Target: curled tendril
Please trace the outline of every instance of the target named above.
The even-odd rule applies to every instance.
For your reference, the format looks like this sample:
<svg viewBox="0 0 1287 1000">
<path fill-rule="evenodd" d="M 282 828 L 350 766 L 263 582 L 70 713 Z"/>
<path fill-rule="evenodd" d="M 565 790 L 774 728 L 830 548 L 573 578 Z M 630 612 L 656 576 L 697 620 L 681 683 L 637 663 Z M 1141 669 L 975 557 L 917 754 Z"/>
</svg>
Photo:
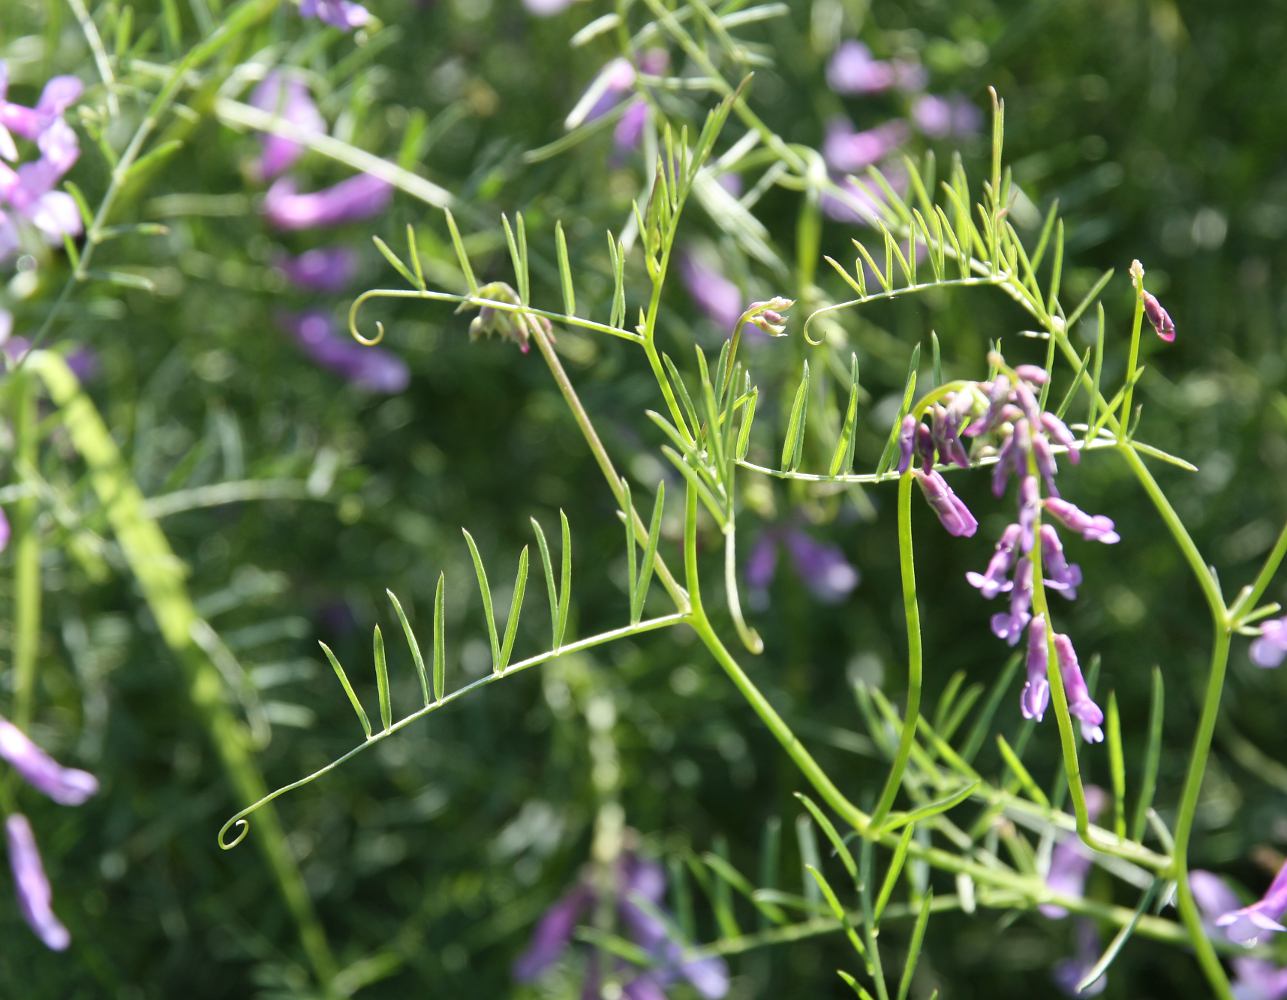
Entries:
<svg viewBox="0 0 1287 1000">
<path fill-rule="evenodd" d="M 384 339 L 385 331 L 384 325 L 380 320 L 376 320 L 376 334 L 373 338 L 363 335 L 359 330 L 357 324 L 357 314 L 362 306 L 369 298 L 380 297 L 381 290 L 373 289 L 363 293 L 356 298 L 350 307 L 348 321 L 349 332 L 354 339 L 365 346 L 376 346 Z"/>
<path fill-rule="evenodd" d="M 221 828 L 217 837 L 219 847 L 223 850 L 228 851 L 239 845 L 248 834 L 250 826 L 248 821 L 244 818 L 254 807 L 245 810 L 228 820 Z M 235 837 L 230 841 L 224 841 L 229 828 L 235 825 L 238 829 Z"/>
</svg>

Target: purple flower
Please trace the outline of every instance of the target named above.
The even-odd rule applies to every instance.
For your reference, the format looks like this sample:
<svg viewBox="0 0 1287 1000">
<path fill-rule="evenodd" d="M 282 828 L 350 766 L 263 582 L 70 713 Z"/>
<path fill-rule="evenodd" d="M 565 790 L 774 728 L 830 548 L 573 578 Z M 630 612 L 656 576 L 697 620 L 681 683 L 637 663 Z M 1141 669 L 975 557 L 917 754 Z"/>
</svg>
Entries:
<svg viewBox="0 0 1287 1000">
<path fill-rule="evenodd" d="M 1089 541 L 1099 541 L 1109 545 L 1120 541 L 1120 536 L 1116 533 L 1114 522 L 1105 515 L 1089 515 L 1074 505 L 1057 497 L 1051 497 L 1044 501 L 1047 512 L 1068 529 Z"/>
<path fill-rule="evenodd" d="M 1013 587 L 1010 598 L 1010 609 L 1008 613 L 998 613 L 991 616 L 990 625 L 993 634 L 1007 642 L 1011 647 L 1017 645 L 1022 634 L 1031 619 L 1030 609 L 1033 592 L 1033 569 L 1030 560 L 1025 557 L 1019 560 L 1015 567 Z"/>
<path fill-rule="evenodd" d="M 1066 449 L 1070 463 L 1074 465 L 1078 464 L 1080 459 L 1080 450 L 1079 443 L 1064 422 L 1052 413 L 1046 411 L 1041 413 L 1041 423 L 1048 436 Z"/>
<path fill-rule="evenodd" d="M 1094 966 L 1100 957 L 1101 945 L 1100 938 L 1093 921 L 1083 918 L 1076 921 L 1075 934 L 1075 950 L 1073 955 L 1056 963 L 1052 971 L 1055 983 L 1066 995 L 1076 998 L 1098 996 L 1107 986 L 1107 975 L 1102 975 L 1080 992 L 1076 988 Z"/>
<path fill-rule="evenodd" d="M 551 16 L 559 13 L 571 6 L 573 0 L 524 0 L 524 5 L 531 14 L 541 17 Z"/>
<path fill-rule="evenodd" d="M 283 121 L 310 134 L 325 134 L 326 124 L 311 97 L 307 86 L 303 80 L 293 75 L 274 71 L 269 73 L 253 92 L 249 100 L 252 106 L 275 114 Z M 289 169 L 303 153 L 306 147 L 298 140 L 270 133 L 264 135 L 258 174 L 261 179 L 269 180 Z"/>
<path fill-rule="evenodd" d="M 1226 912 L 1217 917 L 1215 923 L 1232 940 L 1249 946 L 1254 945 L 1261 936 L 1287 930 L 1279 921 L 1287 910 L 1287 864 L 1283 864 L 1264 896 L 1254 904 Z"/>
<path fill-rule="evenodd" d="M 916 126 L 926 135 L 933 139 L 962 138 L 977 134 L 981 128 L 984 117 L 971 102 L 959 95 L 944 97 L 932 95 L 922 95 L 913 103 L 911 117 Z"/>
<path fill-rule="evenodd" d="M 325 292 L 339 292 L 349 285 L 356 273 L 358 261 L 356 252 L 347 247 L 338 246 L 311 249 L 296 257 L 283 255 L 275 260 L 275 266 L 292 284 L 301 289 Z"/>
<path fill-rule="evenodd" d="M 1019 492 L 1019 523 L 1021 530 L 1021 547 L 1024 552 L 1030 552 L 1034 545 L 1034 532 L 1035 524 L 1040 507 L 1040 499 L 1038 485 L 1035 477 L 1026 474 L 1021 481 Z"/>
<path fill-rule="evenodd" d="M 1040 530 L 1044 580 L 1046 588 L 1060 593 L 1069 600 L 1076 599 L 1076 588 L 1082 583 L 1082 574 L 1079 566 L 1067 563 L 1061 541 L 1055 528 L 1050 525 L 1043 525 Z"/>
<path fill-rule="evenodd" d="M 11 530 L 10 523 L 4 510 L 0 507 L 0 553 L 7 547 L 11 534 Z"/>
<path fill-rule="evenodd" d="M 909 135 L 906 125 L 900 121 L 891 121 L 863 131 L 856 131 L 848 120 L 843 118 L 834 118 L 828 124 L 822 150 L 824 158 L 831 169 L 841 173 L 857 173 L 881 161 L 903 144 Z"/>
<path fill-rule="evenodd" d="M 329 25 L 345 30 L 351 30 L 366 25 L 371 19 L 370 12 L 364 7 L 350 0 L 300 0 L 300 16 L 315 18 Z"/>
<path fill-rule="evenodd" d="M 0 756 L 29 784 L 55 802 L 64 805 L 80 805 L 98 790 L 97 778 L 82 770 L 63 767 L 41 749 L 24 733 L 6 719 L 0 716 Z"/>
<path fill-rule="evenodd" d="M 1176 337 L 1176 328 L 1168 313 L 1161 305 L 1157 298 L 1149 292 L 1143 291 L 1144 312 L 1159 338 L 1166 342 L 1173 342 Z"/>
<path fill-rule="evenodd" d="M 1239 908 L 1240 900 L 1223 878 L 1211 872 L 1203 870 L 1191 870 L 1189 874 L 1190 889 L 1201 913 L 1208 935 L 1214 935 L 1223 933 L 1217 930 L 1215 922 L 1217 918 L 1225 913 Z"/>
<path fill-rule="evenodd" d="M 392 187 L 384 181 L 366 174 L 358 174 L 321 191 L 299 194 L 292 178 L 284 177 L 276 181 L 265 194 L 264 212 L 271 225 L 282 230 L 297 230 L 337 225 L 376 216 L 386 208 L 392 196 Z"/>
<path fill-rule="evenodd" d="M 619 154 L 637 149 L 650 114 L 650 107 L 645 97 L 636 97 L 629 104 L 614 128 L 614 144 Z"/>
<path fill-rule="evenodd" d="M 1101 743 L 1105 737 L 1100 727 L 1103 721 L 1103 712 L 1091 698 L 1070 639 L 1066 634 L 1055 634 L 1053 641 L 1059 665 L 1070 716 L 1079 721 L 1083 739 L 1090 743 Z"/>
<path fill-rule="evenodd" d="M 667 922 L 658 917 L 665 891 L 665 879 L 662 867 L 627 851 L 615 867 L 613 898 L 618 919 L 627 936 L 649 954 L 653 964 L 641 972 L 624 987 L 625 995 L 636 1000 L 665 999 L 664 987 L 680 979 L 687 980 L 706 1000 L 717 1000 L 726 994 L 729 984 L 727 968 L 719 957 L 686 957 L 684 947 L 674 937 Z M 553 905 L 538 924 L 531 943 L 512 968 L 516 981 L 533 982 L 560 960 L 570 945 L 576 926 L 600 900 L 596 891 L 584 877 L 573 890 Z M 584 996 L 599 995 L 600 969 L 605 955 L 596 950 L 590 954 Z"/>
<path fill-rule="evenodd" d="M 762 591 L 769 586 L 776 573 L 779 544 L 785 547 L 797 575 L 819 602 L 838 605 L 859 584 L 860 574 L 848 561 L 839 547 L 820 542 L 794 525 L 767 530 L 759 539 L 749 555 L 746 568 L 747 583 L 754 588 Z"/>
<path fill-rule="evenodd" d="M 1085 883 L 1092 864 L 1092 854 L 1075 833 L 1066 833 L 1057 843 L 1052 854 L 1049 870 L 1046 877 L 1046 885 L 1053 891 L 1062 895 L 1077 897 L 1084 896 Z M 1090 821 L 1095 821 L 1107 804 L 1107 797 L 1103 790 L 1093 785 L 1086 785 L 1085 790 L 1086 806 Z M 1042 914 L 1051 919 L 1061 919 L 1067 915 L 1067 909 L 1056 904 L 1046 903 L 1037 907 Z"/>
<path fill-rule="evenodd" d="M 20 910 L 27 923 L 49 950 L 64 951 L 70 945 L 70 934 L 52 912 L 52 893 L 29 822 L 24 815 L 15 813 L 7 816 L 6 825 L 9 858 Z"/>
<path fill-rule="evenodd" d="M 1275 668 L 1281 665 L 1287 656 L 1287 616 L 1279 619 L 1267 621 L 1261 625 L 1258 638 L 1252 642 L 1250 649 L 1250 657 L 1253 663 L 1263 668 Z"/>
<path fill-rule="evenodd" d="M 1028 632 L 1028 648 L 1026 662 L 1027 679 L 1021 695 L 1021 712 L 1024 718 L 1042 721 L 1049 699 L 1049 686 L 1047 673 L 1048 655 L 1044 615 L 1038 615 L 1032 620 Z"/>
<path fill-rule="evenodd" d="M 946 461 L 963 468 L 970 468 L 969 459 L 959 435 L 959 419 L 951 410 L 941 405 L 935 405 L 932 412 L 931 430 L 933 443 L 939 455 Z"/>
<path fill-rule="evenodd" d="M 916 442 L 918 422 L 914 414 L 907 414 L 904 418 L 900 427 L 899 438 L 899 461 L 897 470 L 900 475 L 906 472 L 910 466 Z"/>
<path fill-rule="evenodd" d="M 833 91 L 839 94 L 871 94 L 895 88 L 915 90 L 925 86 L 925 71 L 916 63 L 903 60 L 884 61 L 875 59 L 867 46 L 860 42 L 850 40 L 838 46 L 829 62 L 826 75 L 828 84 Z"/>
<path fill-rule="evenodd" d="M 934 470 L 927 472 L 913 472 L 928 503 L 945 529 L 951 535 L 958 537 L 970 537 L 977 531 L 978 523 L 968 508 L 956 495 L 941 474 Z"/>
<path fill-rule="evenodd" d="M 98 354 L 90 347 L 81 345 L 70 348 L 64 359 L 77 380 L 83 384 L 93 378 L 97 373 L 99 366 Z M 24 337 L 13 337 L 7 339 L 0 337 L 5 355 L 13 362 L 19 361 L 30 349 L 30 341 Z M 4 324 L 0 323 L 0 329 Z"/>
<path fill-rule="evenodd" d="M 649 49 L 640 54 L 638 69 L 625 57 L 618 57 L 605 64 L 583 94 L 565 120 L 565 128 L 572 129 L 595 120 L 606 114 L 619 103 L 623 96 L 635 86 L 638 71 L 652 76 L 665 73 L 669 66 L 669 53 L 663 49 Z"/>
<path fill-rule="evenodd" d="M 1012 589 L 1013 583 L 1006 578 L 1012 566 L 1022 531 L 1021 525 L 1012 523 L 1006 527 L 997 543 L 993 554 L 983 575 L 973 571 L 966 573 L 967 581 L 981 592 L 982 596 L 989 600 Z"/>
<path fill-rule="evenodd" d="M 402 392 L 409 385 L 410 374 L 406 363 L 386 349 L 361 345 L 341 333 L 331 315 L 318 310 L 297 313 L 283 312 L 278 314 L 277 323 L 292 335 L 299 347 L 318 365 L 338 374 L 356 386 L 374 392 L 391 394 Z"/>
<path fill-rule="evenodd" d="M 1248 957 L 1234 958 L 1231 964 L 1236 974 L 1232 987 L 1235 1000 L 1282 1000 L 1287 997 L 1287 970 L 1265 960 Z"/>
<path fill-rule="evenodd" d="M 0 129 L 5 130 L 5 138 L 0 138 L 6 159 L 16 159 L 17 154 L 7 133 L 11 132 L 31 141 L 38 142 L 41 136 L 56 123 L 60 123 L 63 114 L 79 97 L 83 91 L 83 84 L 74 76 L 59 76 L 51 78 L 46 84 L 35 108 L 29 108 L 9 102 L 6 98 L 8 81 L 6 64 L 0 59 Z"/>
<path fill-rule="evenodd" d="M 686 250 L 680 256 L 679 271 L 682 282 L 699 309 L 714 323 L 723 330 L 731 332 L 743 312 L 745 299 L 737 285 L 719 272 L 703 264 L 696 254 Z"/>
</svg>

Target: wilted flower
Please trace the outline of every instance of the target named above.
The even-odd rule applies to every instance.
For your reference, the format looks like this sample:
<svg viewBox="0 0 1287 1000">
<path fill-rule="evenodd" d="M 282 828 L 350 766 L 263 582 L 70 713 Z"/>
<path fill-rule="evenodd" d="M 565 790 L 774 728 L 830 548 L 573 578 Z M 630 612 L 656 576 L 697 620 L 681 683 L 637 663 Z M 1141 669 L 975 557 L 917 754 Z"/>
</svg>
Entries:
<svg viewBox="0 0 1287 1000">
<path fill-rule="evenodd" d="M 1066 833 L 1059 840 L 1054 848 L 1045 882 L 1050 889 L 1062 895 L 1076 897 L 1084 896 L 1085 885 L 1092 863 L 1092 854 L 1076 833 Z M 1096 785 L 1087 785 L 1084 790 L 1087 814 L 1092 823 L 1096 820 L 1107 804 L 1107 794 Z M 1067 910 L 1062 906 L 1046 902 L 1038 907 L 1042 914 L 1051 919 L 1061 919 L 1067 915 Z"/>
<path fill-rule="evenodd" d="M 968 508 L 956 495 L 941 474 L 934 470 L 927 472 L 913 472 L 927 501 L 943 526 L 951 535 L 959 537 L 970 537 L 977 531 L 978 523 Z"/>
<path fill-rule="evenodd" d="M 1254 663 L 1263 668 L 1274 668 L 1280 666 L 1287 657 L 1287 615 L 1285 617 L 1265 622 L 1260 626 L 1259 637 L 1251 643 L 1250 658 Z"/>
<path fill-rule="evenodd" d="M 30 824 L 24 815 L 15 813 L 6 817 L 6 828 L 9 859 L 15 885 L 15 890 L 20 910 L 26 922 L 48 948 L 59 951 L 66 949 L 70 943 L 70 934 L 52 911 L 52 893 Z"/>
<path fill-rule="evenodd" d="M 1079 992 L 1077 987 L 1098 961 L 1101 953 L 1101 940 L 1093 920 L 1083 918 L 1076 921 L 1074 932 L 1075 947 L 1073 955 L 1056 963 L 1052 971 L 1055 983 L 1066 995 L 1076 998 L 1093 997 L 1103 992 L 1107 984 L 1107 975 L 1101 975 Z"/>
<path fill-rule="evenodd" d="M 276 268 L 296 287 L 304 290 L 328 292 L 339 292 L 350 284 L 357 270 L 357 254 L 350 248 L 341 246 L 314 248 L 294 257 L 283 255 L 275 261 Z"/>
<path fill-rule="evenodd" d="M 524 354 L 530 350 L 529 341 L 533 328 L 538 328 L 548 336 L 552 336 L 552 325 L 548 319 L 532 313 L 498 309 L 490 305 L 481 305 L 478 316 L 470 323 L 469 331 L 471 342 L 483 336 L 497 335 L 515 342 Z M 521 301 L 515 289 L 503 282 L 493 282 L 479 288 L 478 297 L 519 306 Z M 471 308 L 470 302 L 463 302 L 457 312 Z"/>
<path fill-rule="evenodd" d="M 385 349 L 359 344 L 342 332 L 334 319 L 322 310 L 311 310 L 303 312 L 281 312 L 277 314 L 278 325 L 289 333 L 304 353 L 319 366 L 334 372 L 358 387 L 377 393 L 399 393 L 409 385 L 410 374 L 405 362 Z"/>
<path fill-rule="evenodd" d="M 1251 905 L 1226 912 L 1216 918 L 1215 923 L 1232 940 L 1249 946 L 1255 944 L 1260 937 L 1269 934 L 1287 931 L 1280 921 L 1287 910 L 1287 864 L 1283 864 L 1263 897 Z"/>
<path fill-rule="evenodd" d="M 840 603 L 857 585 L 861 577 L 839 547 L 818 541 L 797 526 L 788 525 L 765 531 L 752 549 L 747 562 L 746 573 L 748 585 L 758 590 L 765 590 L 775 577 L 779 545 L 785 547 L 797 575 L 819 601 L 829 604 Z"/>
<path fill-rule="evenodd" d="M 982 127 L 983 116 L 976 106 L 967 99 L 959 95 L 943 97 L 934 95 L 922 95 L 914 101 L 911 112 L 911 119 L 923 133 L 933 139 L 962 138 L 977 134 Z"/>
<path fill-rule="evenodd" d="M 249 102 L 252 106 L 275 114 L 283 121 L 310 134 L 325 134 L 326 124 L 311 97 L 306 83 L 295 75 L 274 71 L 269 73 L 251 94 Z M 291 167 L 304 152 L 304 145 L 297 140 L 269 132 L 264 135 L 262 142 L 262 153 L 258 167 L 259 177 L 264 180 L 272 179 Z"/>
<path fill-rule="evenodd" d="M 311 193 L 299 193 L 293 178 L 284 177 L 276 181 L 264 195 L 264 213 L 270 223 L 280 230 L 297 230 L 336 225 L 368 218 L 378 214 L 386 208 L 392 196 L 392 188 L 387 182 L 366 174 L 358 174 L 327 188 Z"/>
<path fill-rule="evenodd" d="M 1176 328 L 1168 313 L 1161 305 L 1157 298 L 1149 292 L 1143 291 L 1144 313 L 1160 339 L 1166 342 L 1173 342 L 1176 337 Z"/>
<path fill-rule="evenodd" d="M 661 907 L 665 891 L 665 877 L 662 867 L 627 850 L 614 866 L 613 899 L 616 917 L 628 937 L 648 954 L 655 964 L 639 972 L 623 988 L 624 996 L 638 1000 L 664 996 L 664 987 L 680 979 L 687 980 L 702 997 L 713 1000 L 723 997 L 728 989 L 728 972 L 722 958 L 685 958 L 683 945 L 675 939 L 668 925 L 654 915 Z M 532 942 L 513 967 L 514 978 L 525 983 L 539 978 L 565 955 L 577 925 L 599 903 L 599 893 L 586 876 L 544 914 L 533 935 Z M 600 988 L 600 965 L 607 955 L 596 951 L 591 953 L 583 995 L 598 996 Z"/>
<path fill-rule="evenodd" d="M 0 716 L 0 756 L 29 784 L 55 802 L 64 805 L 80 805 L 98 790 L 98 782 L 94 776 L 85 771 L 61 766 L 11 722 Z"/>
<path fill-rule="evenodd" d="M 363 6 L 350 0 L 300 0 L 300 15 L 315 18 L 329 25 L 345 30 L 351 30 L 366 25 L 371 19 L 370 12 Z"/>
<path fill-rule="evenodd" d="M 794 300 L 776 296 L 768 300 L 752 302 L 746 311 L 747 323 L 772 336 L 784 336 L 787 319 L 784 314 L 794 305 Z"/>
</svg>

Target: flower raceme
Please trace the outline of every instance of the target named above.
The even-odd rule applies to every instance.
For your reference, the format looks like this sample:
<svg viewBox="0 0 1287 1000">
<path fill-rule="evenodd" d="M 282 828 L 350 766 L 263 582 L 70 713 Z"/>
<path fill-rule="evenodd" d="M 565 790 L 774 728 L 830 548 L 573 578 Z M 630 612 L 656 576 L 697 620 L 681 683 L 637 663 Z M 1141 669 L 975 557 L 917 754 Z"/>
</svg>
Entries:
<svg viewBox="0 0 1287 1000">
<path fill-rule="evenodd" d="M 972 465 L 965 441 L 971 441 L 978 456 L 994 455 L 993 494 L 1002 497 L 1011 478 L 1019 479 L 1017 518 L 1004 529 L 984 572 L 968 571 L 965 579 L 988 601 L 1006 594 L 1009 609 L 991 615 L 991 632 L 1014 647 L 1028 630 L 1027 679 L 1019 702 L 1024 717 L 1041 721 L 1049 701 L 1047 623 L 1043 615 L 1032 618 L 1036 561 L 1039 555 L 1044 589 L 1073 600 L 1083 579 L 1080 567 L 1068 561 L 1056 524 L 1088 541 L 1112 544 L 1120 540 L 1111 518 L 1088 514 L 1058 495 L 1056 450 L 1062 449 L 1072 465 L 1081 457 L 1076 438 L 1058 416 L 1040 409 L 1036 393 L 1049 377 L 1043 369 L 1025 364 L 1010 371 L 994 356 L 999 372 L 991 381 L 969 383 L 950 393 L 927 411 L 928 423 L 909 413 L 898 430 L 898 472 L 914 474 L 929 504 L 949 534 L 965 538 L 974 535 L 978 522 L 935 467 L 938 462 L 966 468 Z M 1071 714 L 1080 724 L 1084 740 L 1101 742 L 1103 713 L 1090 696 L 1069 636 L 1057 633 L 1051 637 Z"/>
</svg>

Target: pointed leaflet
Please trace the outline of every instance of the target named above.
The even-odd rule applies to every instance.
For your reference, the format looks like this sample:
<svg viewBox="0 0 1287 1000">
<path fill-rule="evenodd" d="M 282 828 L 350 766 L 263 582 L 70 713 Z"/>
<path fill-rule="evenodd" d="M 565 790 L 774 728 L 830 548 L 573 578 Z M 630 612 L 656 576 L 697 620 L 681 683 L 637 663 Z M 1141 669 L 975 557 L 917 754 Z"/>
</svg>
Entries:
<svg viewBox="0 0 1287 1000">
<path fill-rule="evenodd" d="M 803 441 L 807 416 L 808 397 L 810 378 L 808 362 L 804 361 L 802 376 L 795 395 L 786 431 L 781 458 L 781 467 L 783 471 L 794 471 L 798 468 L 802 455 Z"/>
<path fill-rule="evenodd" d="M 387 730 L 392 722 L 391 706 L 386 654 L 381 628 L 376 624 L 373 633 L 373 651 L 382 728 Z"/>
<path fill-rule="evenodd" d="M 445 624 L 444 620 L 445 604 L 445 573 L 440 572 L 435 592 L 433 631 L 433 689 L 434 699 L 440 702 L 444 696 L 445 684 Z"/>
<path fill-rule="evenodd" d="M 468 531 L 462 528 L 462 532 L 467 542 L 475 569 L 480 591 L 487 628 L 491 652 L 493 672 L 500 672 L 500 646 L 494 614 L 492 596 L 483 563 L 474 540 Z"/>
<path fill-rule="evenodd" d="M 524 546 L 520 554 L 514 590 L 496 672 L 502 672 L 508 664 L 513 647 L 520 618 L 528 573 L 529 559 L 528 547 Z"/>
<path fill-rule="evenodd" d="M 372 736 L 372 729 L 369 719 L 342 666 L 332 650 L 323 642 L 318 642 L 328 660 L 332 666 L 361 724 L 365 734 L 369 740 Z"/>
<path fill-rule="evenodd" d="M 842 472 L 848 473 L 852 466 L 856 440 L 856 421 L 859 385 L 859 369 L 857 356 L 855 352 L 851 355 L 850 392 L 842 427 L 829 468 L 828 475 L 834 477 Z"/>
<path fill-rule="evenodd" d="M 402 628 L 416 668 L 422 690 L 423 700 L 426 707 L 430 702 L 430 696 L 429 685 L 423 655 L 404 610 L 399 600 L 391 590 L 386 589 L 386 593 L 393 606 Z"/>
</svg>

